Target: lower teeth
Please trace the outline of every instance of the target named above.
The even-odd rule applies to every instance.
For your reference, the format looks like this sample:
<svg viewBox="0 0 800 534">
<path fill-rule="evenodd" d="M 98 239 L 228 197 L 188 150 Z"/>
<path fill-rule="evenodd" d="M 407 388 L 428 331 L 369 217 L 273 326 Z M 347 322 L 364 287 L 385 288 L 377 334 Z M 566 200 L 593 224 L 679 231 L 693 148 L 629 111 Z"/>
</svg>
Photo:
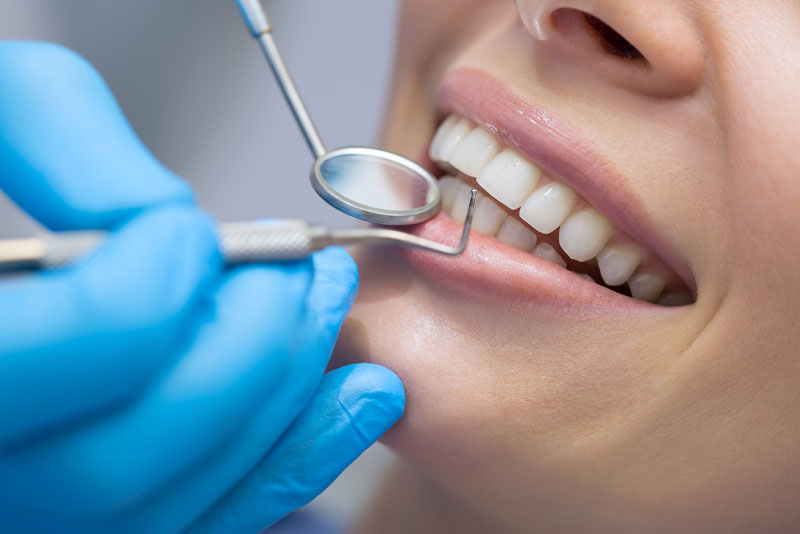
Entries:
<svg viewBox="0 0 800 534">
<path fill-rule="evenodd" d="M 478 197 L 473 225 L 474 230 L 494 238 L 506 244 L 549 261 L 571 271 L 577 276 L 627 296 L 669 307 L 681 306 L 692 304 L 693 300 L 688 292 L 665 292 L 666 280 L 656 273 L 634 272 L 641 258 L 638 248 L 626 245 L 608 246 L 591 262 L 566 261 L 567 256 L 560 247 L 553 246 L 549 241 L 557 241 L 560 231 L 548 236 L 537 235 L 530 227 L 518 220 L 484 194 Z M 467 208 L 472 187 L 459 178 L 447 176 L 440 180 L 444 210 L 455 222 L 462 224 L 466 218 Z M 614 283 L 621 281 L 620 285 L 612 286 L 604 282 L 605 277 Z M 601 264 L 606 264 L 604 278 L 600 268 Z M 614 261 L 615 268 L 606 267 Z M 591 251 L 586 255 L 592 255 L 595 251 Z"/>
</svg>

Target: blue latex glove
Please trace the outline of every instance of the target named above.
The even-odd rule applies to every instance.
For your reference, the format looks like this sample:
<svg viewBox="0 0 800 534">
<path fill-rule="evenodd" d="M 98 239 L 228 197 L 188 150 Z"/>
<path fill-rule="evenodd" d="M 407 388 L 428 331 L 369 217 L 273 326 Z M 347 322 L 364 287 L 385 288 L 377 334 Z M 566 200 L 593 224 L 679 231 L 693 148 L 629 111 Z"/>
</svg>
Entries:
<svg viewBox="0 0 800 534">
<path fill-rule="evenodd" d="M 344 251 L 332 248 L 304 262 L 226 270 L 217 247 L 213 223 L 194 206 L 190 189 L 149 154 L 130 128 L 102 79 L 85 61 L 67 50 L 47 43 L 0 43 L 0 185 L 21 207 L 51 229 L 109 229 L 110 240 L 86 260 L 68 270 L 0 281 L 0 532 L 174 532 L 188 527 L 200 531 L 258 531 L 312 499 L 403 414 L 404 392 L 396 375 L 381 367 L 361 364 L 322 375 L 357 286 L 356 266 Z"/>
</svg>

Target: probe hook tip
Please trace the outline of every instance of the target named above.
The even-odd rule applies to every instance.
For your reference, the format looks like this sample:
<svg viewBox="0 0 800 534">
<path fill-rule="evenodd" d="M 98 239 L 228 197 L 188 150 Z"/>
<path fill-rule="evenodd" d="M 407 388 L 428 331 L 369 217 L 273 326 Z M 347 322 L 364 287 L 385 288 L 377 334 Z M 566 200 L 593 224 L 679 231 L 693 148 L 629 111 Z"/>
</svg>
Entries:
<svg viewBox="0 0 800 534">
<path fill-rule="evenodd" d="M 466 249 L 468 243 L 469 235 L 473 219 L 476 203 L 478 193 L 477 189 L 472 189 L 467 213 L 462 233 L 461 241 L 457 249 L 457 254 L 463 253 Z"/>
</svg>

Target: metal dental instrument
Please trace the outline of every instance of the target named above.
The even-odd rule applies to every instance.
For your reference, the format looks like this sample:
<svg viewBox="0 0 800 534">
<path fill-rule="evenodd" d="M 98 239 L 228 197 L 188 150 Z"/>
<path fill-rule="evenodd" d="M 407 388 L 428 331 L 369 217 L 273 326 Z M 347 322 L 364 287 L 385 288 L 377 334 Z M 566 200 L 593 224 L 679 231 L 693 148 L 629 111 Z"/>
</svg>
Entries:
<svg viewBox="0 0 800 534">
<path fill-rule="evenodd" d="M 273 36 L 273 26 L 260 0 L 236 0 L 252 34 L 258 41 L 316 161 L 311 174 L 312 185 L 320 196 L 337 209 L 351 216 L 382 225 L 406 225 L 420 223 L 433 217 L 440 211 L 441 203 L 438 181 L 425 169 L 411 160 L 390 152 L 373 148 L 349 147 L 328 152 L 291 77 Z"/>
<path fill-rule="evenodd" d="M 259 0 L 237 0 L 251 32 L 258 40 L 316 160 L 311 175 L 313 187 L 327 202 L 342 212 L 363 220 L 384 225 L 408 225 L 423 222 L 437 214 L 441 206 L 441 198 L 437 180 L 421 166 L 397 154 L 373 148 L 356 147 L 327 151 L 291 78 L 272 35 L 272 26 Z M 333 245 L 370 244 L 388 244 L 409 247 L 451 256 L 461 255 L 466 248 L 478 191 L 473 190 L 460 242 L 457 246 L 449 246 L 431 241 L 397 230 L 383 228 L 335 229 L 311 225 L 303 221 L 283 220 L 265 223 L 254 222 L 224 223 L 219 227 L 220 247 L 230 265 L 302 259 L 314 252 Z M 69 266 L 98 246 L 105 237 L 105 232 L 68 232 L 48 234 L 40 238 L 0 240 L 0 272 L 61 268 Z"/>
<path fill-rule="evenodd" d="M 473 191 L 469 206 L 469 213 L 459 244 L 453 247 L 429 241 L 398 230 L 386 229 L 330 229 L 323 226 L 313 226 L 303 221 L 285 220 L 261 223 L 247 222 L 222 224 L 219 229 L 221 251 L 229 265 L 304 259 L 314 252 L 330 246 L 367 243 L 400 245 L 452 256 L 460 255 L 466 248 L 477 191 Z M 49 234 L 40 238 L 0 240 L 0 272 L 64 268 L 74 263 L 98 246 L 105 238 L 105 232 L 65 232 Z"/>
</svg>

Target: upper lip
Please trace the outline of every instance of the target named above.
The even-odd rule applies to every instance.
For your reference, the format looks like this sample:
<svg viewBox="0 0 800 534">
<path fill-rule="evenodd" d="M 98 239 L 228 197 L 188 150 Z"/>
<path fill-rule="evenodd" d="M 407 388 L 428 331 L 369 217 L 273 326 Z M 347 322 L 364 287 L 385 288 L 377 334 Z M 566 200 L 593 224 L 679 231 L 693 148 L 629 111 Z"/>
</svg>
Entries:
<svg viewBox="0 0 800 534">
<path fill-rule="evenodd" d="M 469 118 L 495 134 L 500 140 L 524 154 L 547 174 L 562 181 L 604 214 L 621 230 L 636 240 L 666 263 L 693 292 L 696 288 L 691 270 L 672 245 L 662 237 L 648 212 L 625 178 L 615 171 L 613 166 L 576 135 L 570 126 L 553 114 L 521 98 L 505 85 L 486 72 L 470 68 L 460 68 L 445 75 L 439 86 L 437 96 L 440 109 Z"/>
</svg>

